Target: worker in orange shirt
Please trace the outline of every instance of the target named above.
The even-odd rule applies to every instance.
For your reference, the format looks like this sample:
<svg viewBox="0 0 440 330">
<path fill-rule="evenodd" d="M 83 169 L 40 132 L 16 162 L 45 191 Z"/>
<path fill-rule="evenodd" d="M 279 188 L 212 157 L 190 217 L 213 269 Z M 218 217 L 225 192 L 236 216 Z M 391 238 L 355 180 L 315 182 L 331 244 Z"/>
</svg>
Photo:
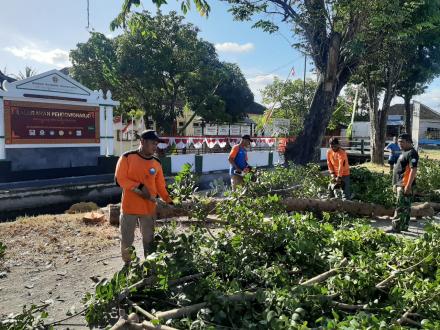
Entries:
<svg viewBox="0 0 440 330">
<path fill-rule="evenodd" d="M 144 257 L 151 251 L 151 246 L 153 242 L 156 213 L 156 197 L 159 196 L 168 204 L 173 204 L 166 189 L 166 185 L 161 164 L 158 158 L 154 157 L 160 138 L 154 130 L 145 130 L 140 137 L 140 145 L 138 149 L 123 154 L 119 159 L 116 167 L 115 180 L 118 185 L 123 189 L 121 207 L 120 223 L 121 243 L 121 253 L 123 261 L 126 265 L 130 263 L 130 247 L 133 245 L 135 229 L 138 224 L 141 232 L 144 251 Z"/>
<path fill-rule="evenodd" d="M 337 137 L 333 137 L 329 140 L 330 148 L 327 152 L 327 163 L 329 172 L 331 176 L 331 180 L 330 189 L 333 194 L 338 198 L 337 190 L 342 190 L 342 199 L 350 199 L 350 172 L 348 159 L 346 151 L 340 147 L 339 141 Z"/>
</svg>

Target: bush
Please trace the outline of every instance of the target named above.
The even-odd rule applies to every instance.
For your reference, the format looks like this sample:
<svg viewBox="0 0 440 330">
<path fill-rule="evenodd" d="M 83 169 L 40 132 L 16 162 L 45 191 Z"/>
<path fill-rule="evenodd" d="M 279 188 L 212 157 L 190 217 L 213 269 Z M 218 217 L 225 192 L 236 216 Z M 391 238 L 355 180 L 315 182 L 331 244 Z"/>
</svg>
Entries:
<svg viewBox="0 0 440 330">
<path fill-rule="evenodd" d="M 354 195 L 354 199 L 369 203 L 379 204 L 388 207 L 392 207 L 394 204 L 394 194 L 393 192 L 391 175 L 387 174 L 373 172 L 363 167 L 354 167 L 350 169 L 351 190 Z"/>
<path fill-rule="evenodd" d="M 183 306 L 205 303 L 204 308 L 184 318 L 173 318 L 166 323 L 180 329 L 220 329 L 224 328 L 261 329 L 400 329 L 397 320 L 411 308 L 413 321 L 431 325 L 431 329 L 439 328 L 440 262 L 440 225 L 429 225 L 422 237 L 409 239 L 390 235 L 352 219 L 337 221 L 326 216 L 319 220 L 311 213 L 286 215 L 279 196 L 270 193 L 270 189 L 280 186 L 283 180 L 290 183 L 309 182 L 303 186 L 305 194 L 309 189 L 311 194 L 322 188 L 320 172 L 306 167 L 286 169 L 278 169 L 259 178 L 266 189 L 259 196 L 250 183 L 237 191 L 229 193 L 228 198 L 217 204 L 216 214 L 224 225 L 214 232 L 202 222 L 206 215 L 200 216 L 200 226 L 194 226 L 183 232 L 176 229 L 176 224 L 161 227 L 157 233 L 154 252 L 143 261 L 135 260 L 127 270 L 119 272 L 110 280 L 98 285 L 94 294 L 86 294 L 86 320 L 91 325 L 107 322 L 111 316 L 115 298 L 128 286 L 154 275 L 157 280 L 149 286 L 129 292 L 129 299 L 139 304 L 146 310 L 163 311 Z M 355 171 L 356 184 L 361 186 L 368 175 L 376 183 L 375 189 L 384 188 L 386 176 L 375 180 L 373 173 Z M 228 301 L 227 297 L 245 292 L 253 295 L 254 299 Z M 313 285 L 304 285 L 305 281 L 318 276 L 323 280 L 315 280 Z M 376 200 L 371 191 L 363 197 Z M 123 302 L 119 305 L 129 311 L 130 307 Z"/>
<path fill-rule="evenodd" d="M 440 193 L 435 191 L 440 189 L 440 161 L 433 160 L 427 159 L 421 159 L 419 163 L 417 176 L 416 181 L 416 191 L 422 195 L 423 195 L 424 199 L 432 201 L 440 201 Z"/>
</svg>

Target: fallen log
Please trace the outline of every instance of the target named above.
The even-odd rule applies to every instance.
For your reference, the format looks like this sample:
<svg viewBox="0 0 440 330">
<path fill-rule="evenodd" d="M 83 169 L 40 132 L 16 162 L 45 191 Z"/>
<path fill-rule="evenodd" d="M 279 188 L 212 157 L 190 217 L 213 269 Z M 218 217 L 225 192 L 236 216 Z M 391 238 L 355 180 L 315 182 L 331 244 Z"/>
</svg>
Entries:
<svg viewBox="0 0 440 330">
<path fill-rule="evenodd" d="M 282 203 L 288 212 L 292 212 L 296 211 L 300 212 L 304 211 L 319 212 L 344 212 L 354 216 L 378 217 L 381 216 L 393 216 L 395 211 L 394 208 L 387 208 L 381 205 L 362 202 L 337 199 L 327 200 L 303 198 L 285 198 Z M 175 207 L 158 203 L 157 206 L 157 219 L 168 219 L 188 215 L 191 206 L 189 203 L 183 207 Z M 440 205 L 434 205 L 437 203 L 417 203 L 411 209 L 411 215 L 415 217 L 432 217 L 435 213 L 434 207 L 440 209 Z M 215 205 L 223 199 L 213 199 L 209 205 L 210 209 L 215 210 Z M 114 225 L 118 218 L 116 215 L 117 210 L 113 207 L 112 210 L 113 213 L 111 218 Z"/>
<path fill-rule="evenodd" d="M 344 212 L 352 215 L 359 216 L 377 217 L 380 216 L 394 216 L 394 208 L 387 208 L 381 205 L 361 202 L 336 199 L 332 200 L 307 199 L 301 198 L 287 198 L 282 201 L 288 212 L 289 211 L 310 211 L 333 212 Z M 435 214 L 434 210 L 429 203 L 423 203 L 412 207 L 412 216 L 425 217 L 433 216 Z"/>
<path fill-rule="evenodd" d="M 435 208 L 433 204 L 437 204 L 435 203 L 426 202 L 422 203 L 414 203 L 411 208 L 411 216 L 414 217 L 418 218 L 427 217 L 431 217 L 435 215 L 435 213 L 440 211 L 440 210 Z"/>
</svg>

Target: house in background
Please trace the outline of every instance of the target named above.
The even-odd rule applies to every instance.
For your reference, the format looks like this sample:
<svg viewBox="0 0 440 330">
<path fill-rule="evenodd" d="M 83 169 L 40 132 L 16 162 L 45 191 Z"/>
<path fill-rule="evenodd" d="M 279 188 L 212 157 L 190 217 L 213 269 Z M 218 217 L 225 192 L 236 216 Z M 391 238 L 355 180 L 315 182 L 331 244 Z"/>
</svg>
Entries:
<svg viewBox="0 0 440 330">
<path fill-rule="evenodd" d="M 439 144 L 434 141 L 436 140 L 440 141 L 440 113 L 424 104 L 420 103 L 420 115 L 419 136 L 418 138 L 419 144 Z M 395 136 L 399 134 L 403 131 L 404 121 L 404 104 L 395 104 L 390 108 L 389 112 L 387 130 L 387 136 Z M 411 104 L 411 126 L 412 124 L 414 104 Z"/>
<path fill-rule="evenodd" d="M 424 104 L 420 103 L 420 117 L 419 136 L 418 138 L 419 144 L 440 144 L 440 113 Z M 405 126 L 405 108 L 404 104 L 396 104 L 391 106 L 388 113 L 387 128 L 387 140 L 391 140 L 393 136 L 397 136 L 405 131 L 404 124 Z M 353 138 L 364 138 L 369 139 L 370 135 L 370 122 L 354 122 L 353 129 Z M 412 120 L 414 104 L 411 104 L 411 122 Z"/>
</svg>

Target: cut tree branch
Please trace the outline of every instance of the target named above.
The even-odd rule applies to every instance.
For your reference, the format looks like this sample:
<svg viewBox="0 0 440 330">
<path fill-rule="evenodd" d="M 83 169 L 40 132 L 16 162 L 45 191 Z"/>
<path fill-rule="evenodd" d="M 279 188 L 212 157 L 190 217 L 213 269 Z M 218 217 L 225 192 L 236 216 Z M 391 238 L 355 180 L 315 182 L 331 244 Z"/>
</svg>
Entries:
<svg viewBox="0 0 440 330">
<path fill-rule="evenodd" d="M 207 306 L 209 304 L 206 302 L 196 304 L 187 306 L 180 308 L 167 311 L 161 312 L 156 313 L 155 315 L 158 319 L 163 320 L 178 318 L 194 313 Z M 256 297 L 256 293 L 252 292 L 245 292 L 234 295 L 225 297 L 220 297 L 223 301 L 228 302 L 241 302 L 254 300 Z"/>
<path fill-rule="evenodd" d="M 424 258 L 419 262 L 407 268 L 400 270 L 393 271 L 390 276 L 389 276 L 384 280 L 377 284 L 376 284 L 375 288 L 378 289 L 383 289 L 387 288 L 394 279 L 400 274 L 407 272 L 409 272 L 415 269 L 425 262 L 427 258 L 428 258 L 432 255 L 430 253 L 428 256 Z"/>
<path fill-rule="evenodd" d="M 345 266 L 348 262 L 347 258 L 344 258 L 341 262 L 338 267 L 331 269 L 330 270 L 326 272 L 316 276 L 302 283 L 299 284 L 302 286 L 310 286 L 319 283 L 323 282 L 329 278 L 337 274 L 340 268 Z"/>
</svg>

